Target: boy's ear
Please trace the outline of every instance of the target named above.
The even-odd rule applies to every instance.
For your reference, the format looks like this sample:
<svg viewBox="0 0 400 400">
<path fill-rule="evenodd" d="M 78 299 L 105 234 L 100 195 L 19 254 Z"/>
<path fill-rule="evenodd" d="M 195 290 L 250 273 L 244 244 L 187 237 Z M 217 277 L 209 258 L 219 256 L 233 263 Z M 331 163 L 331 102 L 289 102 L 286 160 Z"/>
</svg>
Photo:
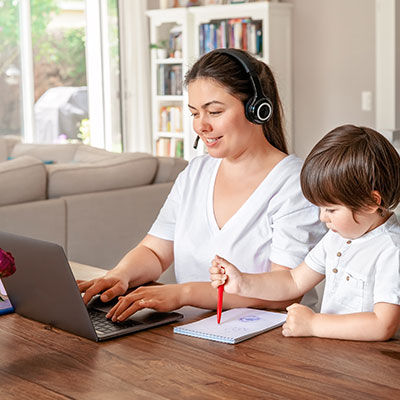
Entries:
<svg viewBox="0 0 400 400">
<path fill-rule="evenodd" d="M 380 209 L 382 200 L 382 198 L 380 194 L 377 190 L 375 190 L 371 192 L 371 196 L 373 200 L 376 205 L 371 205 L 367 207 L 370 212 L 373 213 Z"/>
</svg>

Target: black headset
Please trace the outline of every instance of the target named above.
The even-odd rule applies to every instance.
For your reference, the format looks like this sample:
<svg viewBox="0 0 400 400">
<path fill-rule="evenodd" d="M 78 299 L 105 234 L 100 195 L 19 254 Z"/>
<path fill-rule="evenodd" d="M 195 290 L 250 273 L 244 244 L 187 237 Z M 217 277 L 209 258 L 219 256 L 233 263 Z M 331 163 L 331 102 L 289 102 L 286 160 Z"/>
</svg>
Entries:
<svg viewBox="0 0 400 400">
<path fill-rule="evenodd" d="M 252 85 L 254 93 L 250 98 L 244 101 L 245 116 L 251 123 L 258 124 L 264 124 L 271 118 L 273 109 L 271 100 L 263 93 L 262 87 L 257 74 L 246 55 L 237 49 L 230 48 L 228 49 L 217 49 L 213 52 L 224 54 L 235 60 L 244 68 L 245 72 L 249 75 L 249 79 Z M 199 141 L 199 135 L 196 139 L 193 147 L 196 149 Z"/>
</svg>

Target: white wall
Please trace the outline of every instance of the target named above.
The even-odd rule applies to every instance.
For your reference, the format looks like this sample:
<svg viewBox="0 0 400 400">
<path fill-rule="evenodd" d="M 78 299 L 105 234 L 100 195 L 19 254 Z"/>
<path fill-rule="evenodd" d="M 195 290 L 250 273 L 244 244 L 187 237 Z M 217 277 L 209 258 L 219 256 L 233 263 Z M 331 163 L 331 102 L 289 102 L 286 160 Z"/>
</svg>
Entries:
<svg viewBox="0 0 400 400">
<path fill-rule="evenodd" d="M 375 0 L 288 0 L 293 6 L 293 21 L 294 121 L 294 149 L 297 155 L 304 158 L 319 139 L 330 130 L 345 123 L 375 127 Z M 361 91 L 371 91 L 373 95 L 372 111 L 361 111 Z"/>
</svg>

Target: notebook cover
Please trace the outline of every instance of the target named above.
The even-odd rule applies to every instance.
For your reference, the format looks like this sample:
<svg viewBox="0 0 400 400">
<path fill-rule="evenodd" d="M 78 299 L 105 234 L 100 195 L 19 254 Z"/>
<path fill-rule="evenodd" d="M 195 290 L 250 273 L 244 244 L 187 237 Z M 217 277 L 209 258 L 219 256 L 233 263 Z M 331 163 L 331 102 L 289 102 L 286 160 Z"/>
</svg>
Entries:
<svg viewBox="0 0 400 400">
<path fill-rule="evenodd" d="M 5 289 L 0 279 L 0 315 L 3 314 L 9 313 L 14 311 L 13 307 L 10 301 L 7 296 Z"/>
<path fill-rule="evenodd" d="M 248 308 L 237 308 L 223 312 L 221 316 L 221 323 L 217 325 L 217 320 L 216 315 L 203 319 L 199 321 L 179 326 L 174 328 L 174 333 L 231 344 L 235 344 L 282 325 L 286 319 L 286 314 Z"/>
</svg>

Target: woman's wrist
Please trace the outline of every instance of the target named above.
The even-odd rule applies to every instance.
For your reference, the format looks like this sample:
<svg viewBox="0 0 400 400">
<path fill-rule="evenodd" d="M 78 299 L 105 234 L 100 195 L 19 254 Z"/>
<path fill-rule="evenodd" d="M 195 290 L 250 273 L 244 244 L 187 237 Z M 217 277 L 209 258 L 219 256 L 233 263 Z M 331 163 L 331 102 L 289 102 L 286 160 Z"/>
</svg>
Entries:
<svg viewBox="0 0 400 400">
<path fill-rule="evenodd" d="M 309 324 L 309 332 L 310 336 L 319 337 L 321 336 L 321 332 L 319 332 L 319 326 L 321 325 L 320 323 L 322 316 L 320 313 L 315 313 L 310 317 Z"/>
<path fill-rule="evenodd" d="M 113 278 L 125 283 L 129 286 L 131 286 L 131 279 L 127 270 L 118 265 L 117 266 L 107 272 L 105 275 L 106 278 Z"/>
<path fill-rule="evenodd" d="M 185 306 L 190 305 L 194 302 L 190 300 L 192 300 L 193 292 L 193 286 L 191 282 L 187 282 L 189 283 L 185 283 L 179 284 L 177 285 L 179 289 L 179 300 L 181 304 L 181 306 Z"/>
</svg>

